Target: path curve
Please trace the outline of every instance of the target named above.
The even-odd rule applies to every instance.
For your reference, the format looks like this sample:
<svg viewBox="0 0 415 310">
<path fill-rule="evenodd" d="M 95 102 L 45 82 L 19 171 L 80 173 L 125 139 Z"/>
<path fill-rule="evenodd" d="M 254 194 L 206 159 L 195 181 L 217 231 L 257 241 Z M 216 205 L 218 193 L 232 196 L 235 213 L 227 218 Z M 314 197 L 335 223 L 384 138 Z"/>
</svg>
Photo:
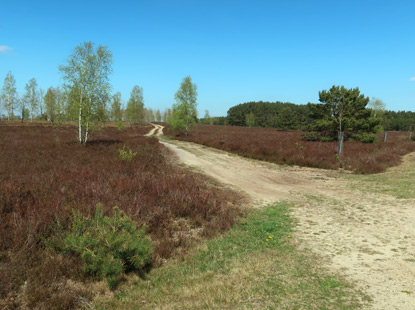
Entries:
<svg viewBox="0 0 415 310">
<path fill-rule="evenodd" d="M 160 125 L 152 123 L 150 123 L 153 127 L 148 133 L 143 136 L 161 136 L 163 132 L 163 129 L 164 127 Z"/>
<path fill-rule="evenodd" d="M 373 302 L 370 309 L 383 310 L 415 310 L 415 200 L 397 199 L 391 196 L 350 189 L 350 182 L 340 172 L 328 170 L 296 167 L 285 167 L 269 163 L 248 159 L 222 151 L 192 143 L 174 140 L 159 140 L 163 145 L 174 152 L 182 163 L 200 171 L 236 190 L 244 192 L 251 198 L 252 206 L 259 207 L 278 201 L 291 201 L 295 203 L 291 213 L 297 221 L 295 237 L 304 241 L 299 243 L 310 249 L 322 258 L 322 262 L 330 269 L 345 276 L 373 298 Z M 161 135 L 163 126 L 154 124 L 154 133 Z M 415 155 L 409 158 L 415 162 Z"/>
</svg>

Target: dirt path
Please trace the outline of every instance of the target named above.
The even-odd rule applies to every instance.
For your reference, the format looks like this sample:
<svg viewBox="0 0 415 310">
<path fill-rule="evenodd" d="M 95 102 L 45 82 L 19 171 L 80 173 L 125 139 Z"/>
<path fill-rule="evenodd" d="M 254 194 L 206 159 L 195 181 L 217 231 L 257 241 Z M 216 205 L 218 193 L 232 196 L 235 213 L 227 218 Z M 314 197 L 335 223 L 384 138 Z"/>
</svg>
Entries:
<svg viewBox="0 0 415 310">
<path fill-rule="evenodd" d="M 351 189 L 350 182 L 339 172 L 308 168 L 284 167 L 268 163 L 247 159 L 221 151 L 190 143 L 178 141 L 164 141 L 159 141 L 175 153 L 181 162 L 210 176 L 232 188 L 246 193 L 252 199 L 252 206 L 259 207 L 277 201 L 294 201 L 292 214 L 297 221 L 296 238 L 304 242 L 299 243 L 310 249 L 321 257 L 324 264 L 335 273 L 339 273 L 355 283 L 374 300 L 371 309 L 385 310 L 390 309 L 415 310 L 415 201 L 395 198 L 391 196 L 371 193 Z M 156 125 L 158 134 L 162 132 L 162 126 Z M 415 155 L 409 159 L 415 161 Z"/>
<path fill-rule="evenodd" d="M 149 130 L 151 131 L 144 136 L 158 136 L 162 135 L 163 131 L 163 126 L 152 123 L 151 124 L 153 127 L 153 129 Z"/>
</svg>

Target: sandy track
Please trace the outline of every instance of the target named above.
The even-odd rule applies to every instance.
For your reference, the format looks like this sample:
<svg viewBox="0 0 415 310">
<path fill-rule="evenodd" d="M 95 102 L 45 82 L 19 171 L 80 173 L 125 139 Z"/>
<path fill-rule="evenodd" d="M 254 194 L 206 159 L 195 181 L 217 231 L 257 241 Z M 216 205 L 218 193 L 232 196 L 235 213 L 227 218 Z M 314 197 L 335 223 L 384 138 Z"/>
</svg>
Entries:
<svg viewBox="0 0 415 310">
<path fill-rule="evenodd" d="M 293 167 L 285 167 L 244 158 L 221 151 L 190 143 L 178 141 L 159 141 L 165 146 L 174 152 L 182 163 L 203 172 L 232 188 L 245 193 L 251 198 L 252 206 L 259 207 L 277 201 L 294 201 L 292 214 L 297 221 L 296 239 L 302 240 L 301 245 L 310 249 L 322 258 L 322 263 L 334 272 L 344 275 L 373 298 L 371 309 L 384 309 L 415 310 L 415 200 L 397 199 L 391 196 L 375 194 L 357 190 L 352 190 L 348 182 L 340 172 L 317 169 Z M 162 133 L 161 125 L 155 125 L 157 133 Z M 415 155 L 409 158 L 415 162 Z"/>
<path fill-rule="evenodd" d="M 154 127 L 150 130 L 151 131 L 144 136 L 158 136 L 162 135 L 163 131 L 163 126 L 152 123 L 150 124 Z"/>
</svg>

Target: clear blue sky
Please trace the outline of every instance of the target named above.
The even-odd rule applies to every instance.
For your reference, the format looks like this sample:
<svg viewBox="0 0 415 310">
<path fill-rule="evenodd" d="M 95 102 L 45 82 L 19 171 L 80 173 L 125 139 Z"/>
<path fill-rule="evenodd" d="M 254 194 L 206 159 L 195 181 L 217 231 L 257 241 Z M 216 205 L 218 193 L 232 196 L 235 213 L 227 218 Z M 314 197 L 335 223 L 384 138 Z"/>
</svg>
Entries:
<svg viewBox="0 0 415 310">
<path fill-rule="evenodd" d="M 114 54 L 113 72 L 111 79 L 114 93 L 120 91 L 126 103 L 135 84 L 144 88 L 145 107 L 162 110 L 172 105 L 175 93 L 184 77 L 190 75 L 198 87 L 198 109 L 201 116 L 207 108 L 211 115 L 225 115 L 230 106 L 249 101 L 287 101 L 299 104 L 318 101 L 318 92 L 334 85 L 343 85 L 349 88 L 358 86 L 366 96 L 382 99 L 390 110 L 415 110 L 415 1 L 242 1 L 213 0 L 205 1 L 163 1 L 159 0 L 139 1 L 56 1 L 2 1 L 0 8 L 0 88 L 8 71 L 11 70 L 16 79 L 18 91 L 22 95 L 26 83 L 34 76 L 42 88 L 61 85 L 62 81 L 57 66 L 63 64 L 76 46 L 85 41 L 90 41 L 107 46 Z"/>
</svg>

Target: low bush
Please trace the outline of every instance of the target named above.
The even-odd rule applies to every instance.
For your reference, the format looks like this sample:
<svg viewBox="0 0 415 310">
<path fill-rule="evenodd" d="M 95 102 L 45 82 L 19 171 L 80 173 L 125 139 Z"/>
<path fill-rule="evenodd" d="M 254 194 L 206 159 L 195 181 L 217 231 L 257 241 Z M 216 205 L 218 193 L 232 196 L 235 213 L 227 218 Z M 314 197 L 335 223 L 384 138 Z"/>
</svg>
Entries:
<svg viewBox="0 0 415 310">
<path fill-rule="evenodd" d="M 353 135 L 352 135 L 350 139 L 352 141 L 358 141 L 364 143 L 373 143 L 378 142 L 378 138 L 373 134 L 363 133 L 358 133 Z"/>
<path fill-rule="evenodd" d="M 302 137 L 304 140 L 309 141 L 320 141 L 321 137 L 317 132 L 308 132 L 304 134 L 303 133 Z"/>
<path fill-rule="evenodd" d="M 132 149 L 128 148 L 124 145 L 123 148 L 118 150 L 119 152 L 119 156 L 122 161 L 131 161 L 137 154 L 137 152 L 133 152 Z"/>
<path fill-rule="evenodd" d="M 322 142 L 330 142 L 334 141 L 334 138 L 332 137 L 321 137 L 320 140 Z"/>
<path fill-rule="evenodd" d="M 116 123 L 117 129 L 121 131 L 126 129 L 125 123 L 121 121 L 119 121 Z"/>
<path fill-rule="evenodd" d="M 75 253 L 81 258 L 84 264 L 83 270 L 87 275 L 97 275 L 100 279 L 105 278 L 112 289 L 116 286 L 118 277 L 123 274 L 126 270 L 139 271 L 151 263 L 151 254 L 152 246 L 150 241 L 145 234 L 145 226 L 138 230 L 136 223 L 118 208 L 114 208 L 114 212 L 113 216 L 103 216 L 103 206 L 98 204 L 94 218 L 89 218 L 84 216 L 78 212 L 74 212 L 72 224 L 69 231 L 66 233 L 60 225 L 57 233 L 46 242 L 54 249 L 64 254 L 68 254 Z"/>
</svg>

